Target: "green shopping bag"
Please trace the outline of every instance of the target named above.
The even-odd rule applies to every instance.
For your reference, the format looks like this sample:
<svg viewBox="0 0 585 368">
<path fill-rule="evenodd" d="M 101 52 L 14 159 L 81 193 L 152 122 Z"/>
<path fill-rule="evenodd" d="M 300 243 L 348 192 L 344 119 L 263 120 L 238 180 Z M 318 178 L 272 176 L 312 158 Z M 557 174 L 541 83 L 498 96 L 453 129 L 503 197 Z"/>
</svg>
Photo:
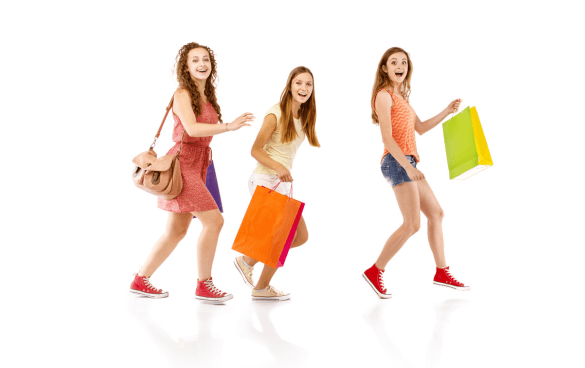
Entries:
<svg viewBox="0 0 585 368">
<path fill-rule="evenodd" d="M 464 180 L 493 165 L 493 163 L 482 128 L 477 112 L 475 107 L 468 107 L 448 121 L 442 124 L 450 178 L 451 180 Z"/>
</svg>

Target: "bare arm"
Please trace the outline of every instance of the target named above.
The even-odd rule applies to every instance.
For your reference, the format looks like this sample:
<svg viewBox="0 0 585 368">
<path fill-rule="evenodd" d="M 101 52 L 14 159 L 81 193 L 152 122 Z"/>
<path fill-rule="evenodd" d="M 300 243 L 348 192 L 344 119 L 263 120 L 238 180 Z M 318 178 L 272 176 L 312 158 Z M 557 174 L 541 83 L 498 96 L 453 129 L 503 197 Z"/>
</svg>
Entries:
<svg viewBox="0 0 585 368">
<path fill-rule="evenodd" d="M 266 152 L 264 148 L 270 137 L 277 128 L 277 120 L 275 114 L 268 114 L 265 118 L 251 150 L 251 156 L 263 165 L 277 172 L 277 175 L 282 182 L 292 182 L 293 180 L 289 170 L 281 164 L 271 158 Z"/>
<path fill-rule="evenodd" d="M 436 126 L 448 116 L 448 115 L 457 111 L 461 102 L 461 99 L 456 99 L 449 104 L 444 110 L 434 117 L 423 122 L 416 116 L 415 130 L 420 135 L 421 135 L 429 131 Z"/>
<path fill-rule="evenodd" d="M 402 167 L 407 168 L 411 166 L 408 160 L 392 136 L 391 109 L 393 105 L 393 101 L 390 95 L 383 91 L 376 96 L 375 107 L 379 122 L 383 141 L 385 147 L 395 159 L 399 162 Z"/>
<path fill-rule="evenodd" d="M 196 118 L 191 105 L 191 99 L 188 92 L 184 89 L 178 89 L 175 93 L 173 105 L 173 110 L 179 117 L 188 135 L 192 137 L 204 137 L 217 135 L 229 131 L 237 130 L 243 126 L 251 126 L 245 122 L 254 121 L 254 117 L 251 113 L 246 113 L 239 117 L 232 123 L 211 124 L 201 123 L 197 123 Z"/>
</svg>

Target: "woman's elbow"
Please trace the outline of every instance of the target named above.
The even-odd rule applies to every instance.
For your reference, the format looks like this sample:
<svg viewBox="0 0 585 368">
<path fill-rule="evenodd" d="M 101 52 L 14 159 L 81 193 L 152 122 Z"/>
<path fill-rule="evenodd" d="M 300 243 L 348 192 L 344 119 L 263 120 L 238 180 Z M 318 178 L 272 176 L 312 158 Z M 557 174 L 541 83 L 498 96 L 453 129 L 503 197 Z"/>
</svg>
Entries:
<svg viewBox="0 0 585 368">
<path fill-rule="evenodd" d="M 198 137 L 197 130 L 192 128 L 186 128 L 185 130 L 186 134 L 190 137 Z"/>
</svg>

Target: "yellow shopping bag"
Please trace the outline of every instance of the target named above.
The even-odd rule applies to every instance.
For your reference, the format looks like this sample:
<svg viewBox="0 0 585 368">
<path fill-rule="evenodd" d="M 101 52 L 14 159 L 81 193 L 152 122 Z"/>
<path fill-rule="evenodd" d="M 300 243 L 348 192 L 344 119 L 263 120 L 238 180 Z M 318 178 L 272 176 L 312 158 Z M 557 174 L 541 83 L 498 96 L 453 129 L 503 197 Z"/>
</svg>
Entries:
<svg viewBox="0 0 585 368">
<path fill-rule="evenodd" d="M 442 125 L 443 129 L 450 179 L 455 180 L 464 180 L 493 165 L 493 163 L 478 115 L 475 107 L 468 107 Z"/>
</svg>

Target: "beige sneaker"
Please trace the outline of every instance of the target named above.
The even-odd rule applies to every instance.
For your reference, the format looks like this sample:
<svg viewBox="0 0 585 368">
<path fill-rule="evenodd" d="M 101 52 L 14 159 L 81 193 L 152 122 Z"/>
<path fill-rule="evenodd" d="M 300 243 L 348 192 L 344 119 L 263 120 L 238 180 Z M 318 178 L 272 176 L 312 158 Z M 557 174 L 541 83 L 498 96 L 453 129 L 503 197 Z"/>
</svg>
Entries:
<svg viewBox="0 0 585 368">
<path fill-rule="evenodd" d="M 250 289 L 254 289 L 253 272 L 254 268 L 245 264 L 243 260 L 243 256 L 239 256 L 234 259 L 234 263 L 237 269 L 241 275 L 245 283 Z"/>
<path fill-rule="evenodd" d="M 282 301 L 290 299 L 290 293 L 283 292 L 276 289 L 272 286 L 269 286 L 261 291 L 254 289 L 252 291 L 252 300 L 277 300 Z"/>
</svg>

